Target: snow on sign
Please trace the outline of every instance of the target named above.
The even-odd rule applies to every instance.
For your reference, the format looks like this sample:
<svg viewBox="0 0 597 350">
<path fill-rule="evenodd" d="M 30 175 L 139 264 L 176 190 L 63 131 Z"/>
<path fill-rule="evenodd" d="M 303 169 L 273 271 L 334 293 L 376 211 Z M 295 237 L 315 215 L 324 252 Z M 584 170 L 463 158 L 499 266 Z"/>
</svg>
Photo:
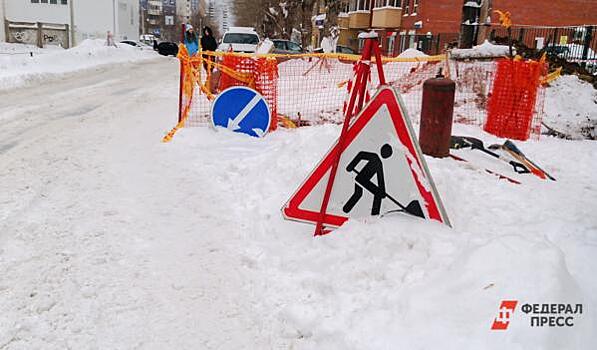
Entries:
<svg viewBox="0 0 597 350">
<path fill-rule="evenodd" d="M 382 87 L 354 120 L 347 131 L 326 214 L 323 223 L 327 226 L 339 227 L 349 218 L 381 215 L 396 212 L 401 212 L 450 224 L 418 144 L 408 117 L 397 92 L 391 87 Z M 282 209 L 284 217 L 288 219 L 314 223 L 318 222 L 322 202 L 336 152 L 340 151 L 338 140 L 332 148 Z"/>
<path fill-rule="evenodd" d="M 220 93 L 212 105 L 212 109 L 211 113 L 213 125 L 226 128 L 232 131 L 243 133 L 257 137 L 263 137 L 269 129 L 271 114 L 266 101 L 258 92 L 249 88 L 240 86 L 236 86 L 227 89 Z"/>
</svg>

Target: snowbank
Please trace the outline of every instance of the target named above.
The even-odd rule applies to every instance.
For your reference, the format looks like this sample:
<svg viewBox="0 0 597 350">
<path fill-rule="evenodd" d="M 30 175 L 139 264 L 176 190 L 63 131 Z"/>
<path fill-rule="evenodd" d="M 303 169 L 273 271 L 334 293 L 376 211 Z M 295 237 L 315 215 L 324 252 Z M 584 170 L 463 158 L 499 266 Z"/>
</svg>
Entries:
<svg viewBox="0 0 597 350">
<path fill-rule="evenodd" d="M 577 77 L 573 75 L 564 75 L 559 78 L 550 84 L 546 91 L 544 121 L 548 126 L 571 136 L 576 139 L 588 137 L 596 138 L 597 114 L 597 90 L 590 84 L 581 80 Z"/>
<path fill-rule="evenodd" d="M 3 57 L 7 55 L 30 54 L 31 53 L 37 54 L 41 54 L 50 52 L 55 51 L 62 51 L 63 49 L 59 46 L 53 45 L 49 45 L 44 48 L 40 48 L 34 45 L 24 44 L 14 44 L 10 43 L 0 42 L 0 57 Z"/>
<path fill-rule="evenodd" d="M 57 82 L 58 94 L 42 86 L 14 92 L 1 111 L 14 116 L 0 125 L 3 131 L 0 154 L 0 349 L 34 349 L 342 349 L 523 349 L 527 350 L 594 349 L 597 342 L 597 258 L 597 219 L 595 215 L 597 143 L 549 138 L 517 144 L 529 156 L 557 178 L 557 182 L 539 180 L 530 175 L 523 185 L 515 185 L 451 159 L 426 159 L 454 228 L 401 215 L 352 221 L 329 236 L 312 238 L 313 226 L 284 221 L 279 210 L 339 134 L 341 126 L 329 125 L 277 131 L 262 139 L 205 128 L 182 128 L 169 145 L 159 141 L 176 121 L 177 62 L 165 59 L 129 72 L 123 66 L 92 74 L 96 84 L 80 79 Z M 574 327 L 530 327 L 530 316 L 520 310 L 522 303 L 583 303 L 584 313 L 575 315 Z M 503 299 L 519 300 L 508 331 L 489 330 Z M 487 144 L 504 142 L 474 127 L 455 124 L 454 134 L 477 136 Z M 67 104 L 55 103 L 56 95 L 72 100 Z"/>
<path fill-rule="evenodd" d="M 353 220 L 331 235 L 312 239 L 313 226 L 281 221 L 278 209 L 301 182 L 339 132 L 340 127 L 328 125 L 274 133 L 262 141 L 207 129 L 184 129 L 174 142 L 183 151 L 194 155 L 193 164 L 202 164 L 195 175 L 213 184 L 209 193 L 219 193 L 222 209 L 211 208 L 221 214 L 225 207 L 232 215 L 220 218 L 225 222 L 238 219 L 241 251 L 248 271 L 259 282 L 251 283 L 251 293 L 260 300 L 254 311 L 265 330 L 285 348 L 308 349 L 429 349 L 441 347 L 447 349 L 477 348 L 490 349 L 583 349 L 597 340 L 593 331 L 596 313 L 588 311 L 578 317 L 574 329 L 530 328 L 530 316 L 520 311 L 522 303 L 584 303 L 586 308 L 596 303 L 597 282 L 589 271 L 597 267 L 596 253 L 595 218 L 590 213 L 590 204 L 597 192 L 592 184 L 596 179 L 591 167 L 578 167 L 578 161 L 588 165 L 596 161 L 595 144 L 567 142 L 550 138 L 541 142 L 518 144 L 528 155 L 539 162 L 558 179 L 558 183 L 541 181 L 530 176 L 525 184 L 520 186 L 501 181 L 482 171 L 476 171 L 450 159 L 429 159 L 430 168 L 454 225 L 454 229 L 397 214 L 379 218 Z M 520 303 L 507 332 L 490 331 L 491 323 L 497 315 L 499 304 L 503 299 L 517 299 Z M 501 141 L 482 133 L 478 128 L 455 125 L 455 134 L 476 135 L 488 144 Z M 238 159 L 224 157 L 230 150 L 243 150 Z M 263 176 L 262 164 L 268 164 L 268 172 L 274 176 Z M 224 172 L 206 173 L 206 169 L 228 169 Z M 268 188 L 263 191 L 247 191 L 246 188 Z"/>
<path fill-rule="evenodd" d="M 428 55 L 418 50 L 413 48 L 409 48 L 402 52 L 398 57 L 403 58 L 410 58 L 423 57 L 427 57 Z"/>
<path fill-rule="evenodd" d="M 40 49 L 29 45 L 13 44 L 1 44 L 0 52 L 8 54 L 0 54 L 0 90 L 13 88 L 44 79 L 108 64 L 133 62 L 137 62 L 156 57 L 156 53 L 152 51 L 141 50 L 128 45 L 121 44 L 117 47 L 109 47 L 105 45 L 105 40 L 99 39 L 89 39 L 84 41 L 79 45 L 71 49 L 65 50 L 56 47 Z M 26 53 L 33 52 L 33 58 Z"/>
<path fill-rule="evenodd" d="M 509 47 L 504 45 L 496 45 L 489 43 L 487 40 L 482 44 L 474 47 L 470 49 L 453 49 L 451 52 L 451 57 L 455 59 L 478 58 L 492 58 L 501 57 L 509 55 Z"/>
</svg>

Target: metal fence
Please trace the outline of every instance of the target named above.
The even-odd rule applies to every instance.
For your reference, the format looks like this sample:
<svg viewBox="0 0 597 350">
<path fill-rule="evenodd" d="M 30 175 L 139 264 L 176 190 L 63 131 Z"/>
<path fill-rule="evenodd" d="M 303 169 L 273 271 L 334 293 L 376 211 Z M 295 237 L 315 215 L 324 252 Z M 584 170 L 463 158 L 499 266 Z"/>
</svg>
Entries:
<svg viewBox="0 0 597 350">
<path fill-rule="evenodd" d="M 397 35 L 396 37 L 394 54 L 397 55 L 409 48 L 414 48 L 429 55 L 438 55 L 443 53 L 448 48 L 457 46 L 459 38 L 459 33 L 440 33 L 435 35 L 401 34 Z"/>
<path fill-rule="evenodd" d="M 577 63 L 591 73 L 597 73 L 597 25 L 585 25 L 587 26 L 553 27 L 513 26 L 511 32 L 512 40 L 521 43 L 530 48 L 544 51 L 549 55 L 557 56 L 564 59 L 569 62 Z M 501 27 L 491 27 L 489 33 L 490 40 L 503 42 L 507 41 L 508 33 L 506 29 Z"/>
</svg>

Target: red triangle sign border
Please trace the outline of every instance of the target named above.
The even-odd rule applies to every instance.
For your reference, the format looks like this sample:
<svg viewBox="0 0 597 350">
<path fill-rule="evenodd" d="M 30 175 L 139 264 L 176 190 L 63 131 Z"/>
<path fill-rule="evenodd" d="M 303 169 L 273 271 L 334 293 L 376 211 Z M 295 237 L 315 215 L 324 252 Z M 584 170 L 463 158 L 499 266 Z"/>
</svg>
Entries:
<svg viewBox="0 0 597 350">
<path fill-rule="evenodd" d="M 424 201 L 429 218 L 451 226 L 422 153 L 416 140 L 412 126 L 400 97 L 394 88 L 383 85 L 353 120 L 347 131 L 342 151 L 346 150 L 367 124 L 384 105 L 388 108 L 397 136 L 401 144 L 405 146 L 412 157 L 407 158 L 412 175 L 420 194 Z M 310 223 L 316 223 L 320 218 L 319 211 L 300 209 L 301 204 L 331 168 L 339 148 L 338 139 L 324 157 L 292 196 L 282 209 L 283 216 L 287 219 Z M 338 227 L 348 220 L 348 216 L 342 216 L 326 213 L 323 222 L 326 226 Z M 421 170 L 421 174 L 413 169 L 413 159 L 417 162 L 416 167 Z M 422 182 L 427 182 L 429 189 Z M 419 179 L 421 175 L 425 179 Z"/>
</svg>

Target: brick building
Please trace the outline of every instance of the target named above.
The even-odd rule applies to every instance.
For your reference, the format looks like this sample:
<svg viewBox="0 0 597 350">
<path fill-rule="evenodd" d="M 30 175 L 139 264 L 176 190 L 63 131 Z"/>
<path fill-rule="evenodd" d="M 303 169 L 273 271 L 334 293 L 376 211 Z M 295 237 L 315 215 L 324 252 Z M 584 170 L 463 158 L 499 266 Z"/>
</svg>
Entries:
<svg viewBox="0 0 597 350">
<path fill-rule="evenodd" d="M 338 24 L 341 29 L 339 44 L 351 47 L 357 51 L 361 45 L 357 38 L 358 33 L 373 29 L 379 33 L 385 53 L 389 55 L 395 55 L 410 47 L 433 53 L 440 52 L 449 45 L 455 45 L 459 43 L 464 46 L 480 43 L 490 35 L 492 29 L 497 27 L 498 17 L 493 10 L 511 11 L 513 23 L 518 26 L 576 26 L 597 24 L 597 0 L 553 0 L 548 2 L 543 0 L 530 0 L 526 1 L 514 0 L 348 0 L 345 11 L 339 16 Z"/>
</svg>

